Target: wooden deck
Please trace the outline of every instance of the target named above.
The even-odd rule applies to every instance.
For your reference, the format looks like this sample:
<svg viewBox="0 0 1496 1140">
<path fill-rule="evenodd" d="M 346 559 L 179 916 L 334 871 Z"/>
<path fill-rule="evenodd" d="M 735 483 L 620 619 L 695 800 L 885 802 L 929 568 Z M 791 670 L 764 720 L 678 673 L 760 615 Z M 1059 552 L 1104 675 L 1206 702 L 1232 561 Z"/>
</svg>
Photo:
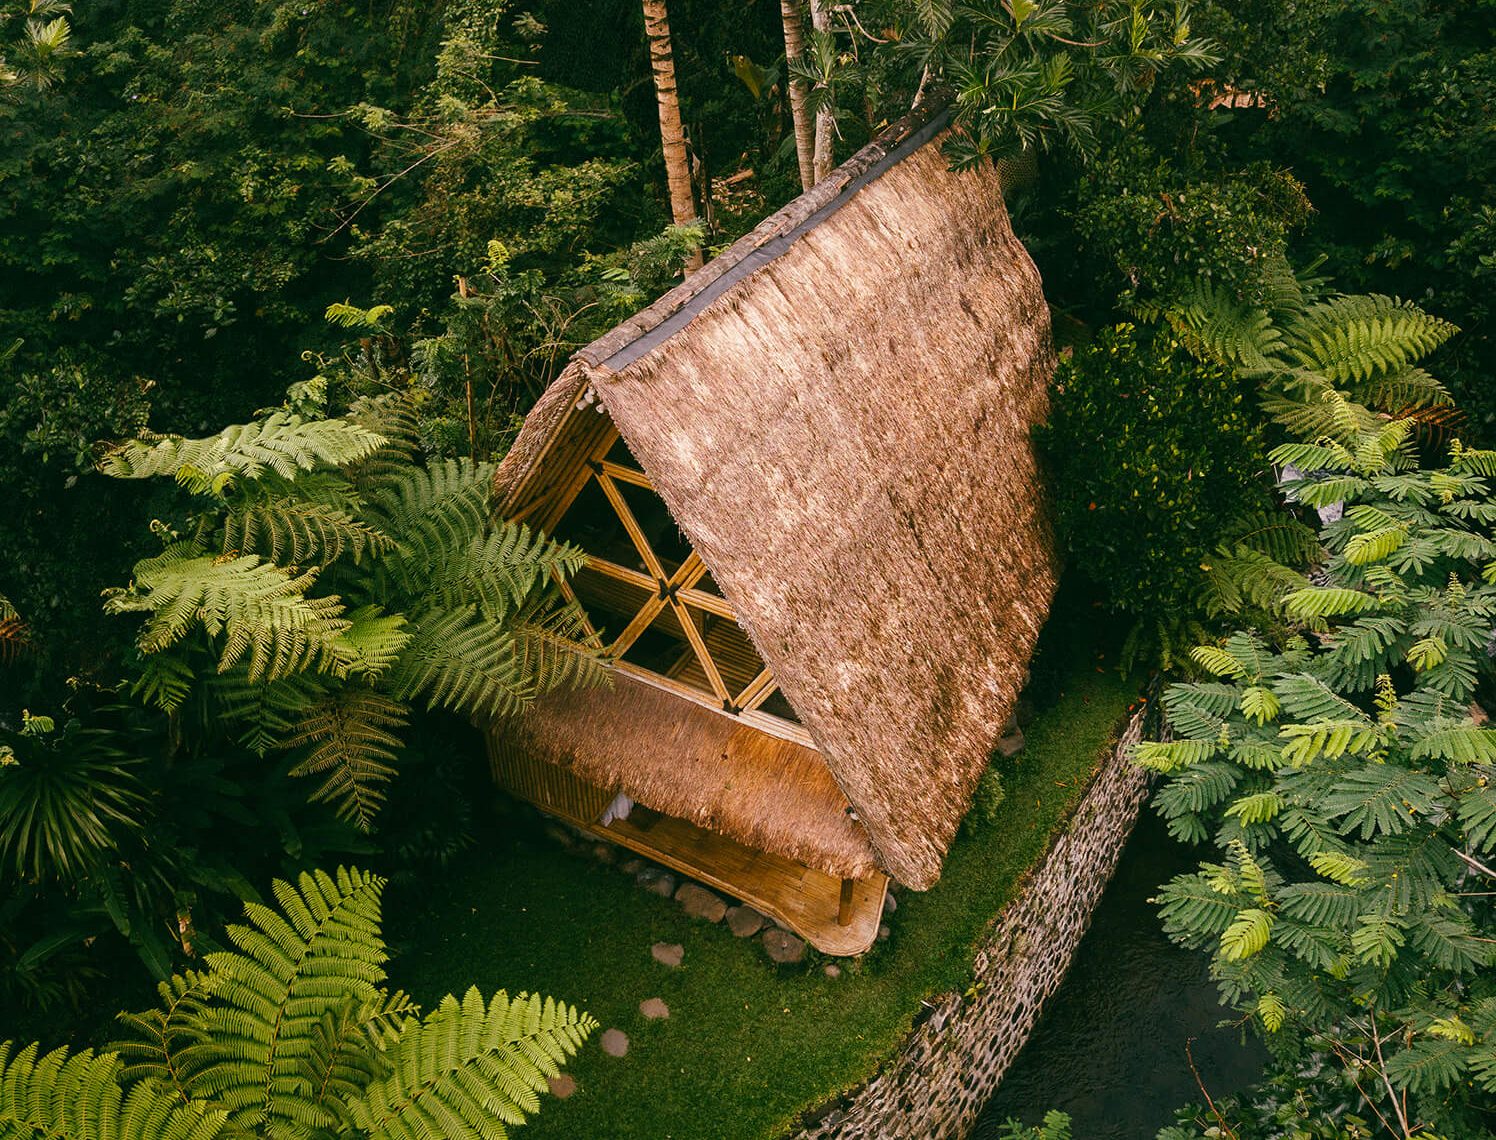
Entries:
<svg viewBox="0 0 1496 1140">
<path fill-rule="evenodd" d="M 546 762 L 499 754 L 489 739 L 496 781 L 508 791 L 598 837 L 624 847 L 707 884 L 781 922 L 823 953 L 846 957 L 864 952 L 875 942 L 885 899 L 888 877 L 878 872 L 862 879 L 844 880 L 785 858 L 749 847 L 680 819 L 637 805 L 628 818 L 603 827 L 596 821 L 613 794 Z M 842 906 L 844 882 L 849 887 L 845 911 Z"/>
<path fill-rule="evenodd" d="M 745 902 L 789 927 L 823 953 L 840 956 L 860 954 L 873 946 L 881 920 L 888 878 L 880 873 L 852 882 L 848 923 L 839 923 L 842 880 L 776 855 L 751 849 L 680 819 L 637 807 L 627 820 L 616 821 L 606 827 L 583 825 L 588 831 L 644 855 Z"/>
</svg>

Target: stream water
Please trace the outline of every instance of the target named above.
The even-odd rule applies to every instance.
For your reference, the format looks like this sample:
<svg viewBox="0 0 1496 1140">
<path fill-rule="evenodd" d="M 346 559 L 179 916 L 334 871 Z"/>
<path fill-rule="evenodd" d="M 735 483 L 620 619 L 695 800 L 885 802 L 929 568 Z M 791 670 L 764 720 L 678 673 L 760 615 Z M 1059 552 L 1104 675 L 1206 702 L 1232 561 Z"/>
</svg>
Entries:
<svg viewBox="0 0 1496 1140">
<path fill-rule="evenodd" d="M 1034 1033 L 983 1114 L 974 1135 L 977 1140 L 994 1140 L 1008 1117 L 1036 1124 L 1051 1107 L 1071 1114 L 1075 1140 L 1152 1140 L 1159 1128 L 1171 1123 L 1174 1108 L 1201 1098 L 1185 1054 L 1188 1042 L 1201 1079 L 1213 1096 L 1236 1091 L 1258 1078 L 1266 1056 L 1260 1044 L 1237 1029 L 1217 1027 L 1229 1012 L 1220 1006 L 1202 954 L 1173 946 L 1163 934 L 1154 907 L 1147 901 L 1164 881 L 1197 863 L 1198 855 L 1172 839 L 1150 808 L 1146 807 L 1063 984 L 1048 1005 Z"/>
</svg>

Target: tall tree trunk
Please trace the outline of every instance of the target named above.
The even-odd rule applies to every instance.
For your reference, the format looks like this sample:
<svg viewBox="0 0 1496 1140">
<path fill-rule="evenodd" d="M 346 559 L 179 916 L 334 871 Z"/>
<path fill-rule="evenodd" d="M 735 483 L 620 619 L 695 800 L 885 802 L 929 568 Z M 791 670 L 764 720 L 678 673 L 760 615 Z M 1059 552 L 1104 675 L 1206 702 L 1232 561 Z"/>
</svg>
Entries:
<svg viewBox="0 0 1496 1140">
<path fill-rule="evenodd" d="M 828 176 L 834 167 L 834 127 L 833 110 L 828 99 L 817 112 L 815 122 L 813 173 L 816 183 Z M 829 36 L 831 32 L 830 0 L 810 0 L 812 25 L 816 32 Z"/>
<path fill-rule="evenodd" d="M 802 189 L 809 190 L 816 181 L 814 170 L 814 129 L 806 106 L 807 86 L 804 80 L 789 77 L 788 90 Z M 786 52 L 786 70 L 787 76 L 804 55 L 803 26 L 797 0 L 780 0 Z"/>
<path fill-rule="evenodd" d="M 690 174 L 681 119 L 666 0 L 643 0 L 642 4 L 653 78 L 656 91 L 662 144 L 673 221 L 678 225 L 692 224 L 698 220 L 692 193 Z M 702 259 L 698 251 L 686 265 L 687 274 L 702 266 Z"/>
</svg>

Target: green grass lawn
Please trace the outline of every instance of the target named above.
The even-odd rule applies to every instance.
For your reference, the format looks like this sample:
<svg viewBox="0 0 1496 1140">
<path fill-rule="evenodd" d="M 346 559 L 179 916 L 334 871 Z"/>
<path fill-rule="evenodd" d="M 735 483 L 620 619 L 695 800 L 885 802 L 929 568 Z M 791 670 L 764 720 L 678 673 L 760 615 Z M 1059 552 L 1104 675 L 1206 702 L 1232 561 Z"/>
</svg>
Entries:
<svg viewBox="0 0 1496 1140">
<path fill-rule="evenodd" d="M 995 825 L 959 839 L 934 890 L 901 895 L 891 939 L 831 980 L 813 953 L 801 967 L 776 968 L 753 940 L 738 940 L 725 928 L 687 919 L 675 902 L 642 892 L 630 878 L 512 827 L 480 844 L 438 885 L 423 884 L 418 897 L 397 891 L 388 898 L 386 933 L 398 956 L 390 968 L 395 982 L 428 1007 L 447 991 L 537 990 L 576 1004 L 629 1035 L 630 1051 L 622 1060 L 603 1055 L 595 1035 L 569 1067 L 580 1087 L 568 1101 L 545 1098 L 541 1114 L 523 1129 L 527 1139 L 733 1140 L 776 1136 L 798 1115 L 868 1076 L 899 1044 L 926 997 L 966 983 L 974 943 L 1073 806 L 1107 748 L 1135 690 L 1112 670 L 1085 658 L 1065 673 L 1057 696 L 1028 729 L 1028 745 L 1005 776 L 1007 795 Z M 649 946 L 658 940 L 685 944 L 684 967 L 671 971 L 652 960 Z M 667 1021 L 649 1022 L 637 1011 L 641 1000 L 662 997 L 672 1013 Z"/>
</svg>

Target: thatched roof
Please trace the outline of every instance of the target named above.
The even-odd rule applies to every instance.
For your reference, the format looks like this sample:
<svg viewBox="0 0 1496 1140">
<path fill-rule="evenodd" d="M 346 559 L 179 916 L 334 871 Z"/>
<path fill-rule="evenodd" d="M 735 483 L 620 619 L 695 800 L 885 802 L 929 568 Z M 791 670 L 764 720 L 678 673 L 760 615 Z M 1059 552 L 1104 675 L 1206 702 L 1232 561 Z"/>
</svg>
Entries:
<svg viewBox="0 0 1496 1140">
<path fill-rule="evenodd" d="M 878 865 L 866 833 L 852 816 L 850 806 L 815 749 L 769 735 L 626 674 L 617 674 L 610 689 L 559 693 L 540 702 L 522 718 L 506 727 L 508 745 L 551 761 L 604 788 L 620 788 L 645 805 L 725 835 L 749 847 L 775 852 L 837 876 L 862 878 Z"/>
<path fill-rule="evenodd" d="M 1052 543 L 1029 427 L 1043 418 L 1053 361 L 1048 313 L 1037 272 L 1009 225 L 995 171 L 951 173 L 938 148 L 940 123 L 923 115 L 899 125 L 646 310 L 580 351 L 532 412 L 496 479 L 496 504 L 505 512 L 518 508 L 583 392 L 591 386 L 729 600 L 858 816 L 885 870 L 913 888 L 931 885 L 1016 696 L 1055 585 Z"/>
</svg>

